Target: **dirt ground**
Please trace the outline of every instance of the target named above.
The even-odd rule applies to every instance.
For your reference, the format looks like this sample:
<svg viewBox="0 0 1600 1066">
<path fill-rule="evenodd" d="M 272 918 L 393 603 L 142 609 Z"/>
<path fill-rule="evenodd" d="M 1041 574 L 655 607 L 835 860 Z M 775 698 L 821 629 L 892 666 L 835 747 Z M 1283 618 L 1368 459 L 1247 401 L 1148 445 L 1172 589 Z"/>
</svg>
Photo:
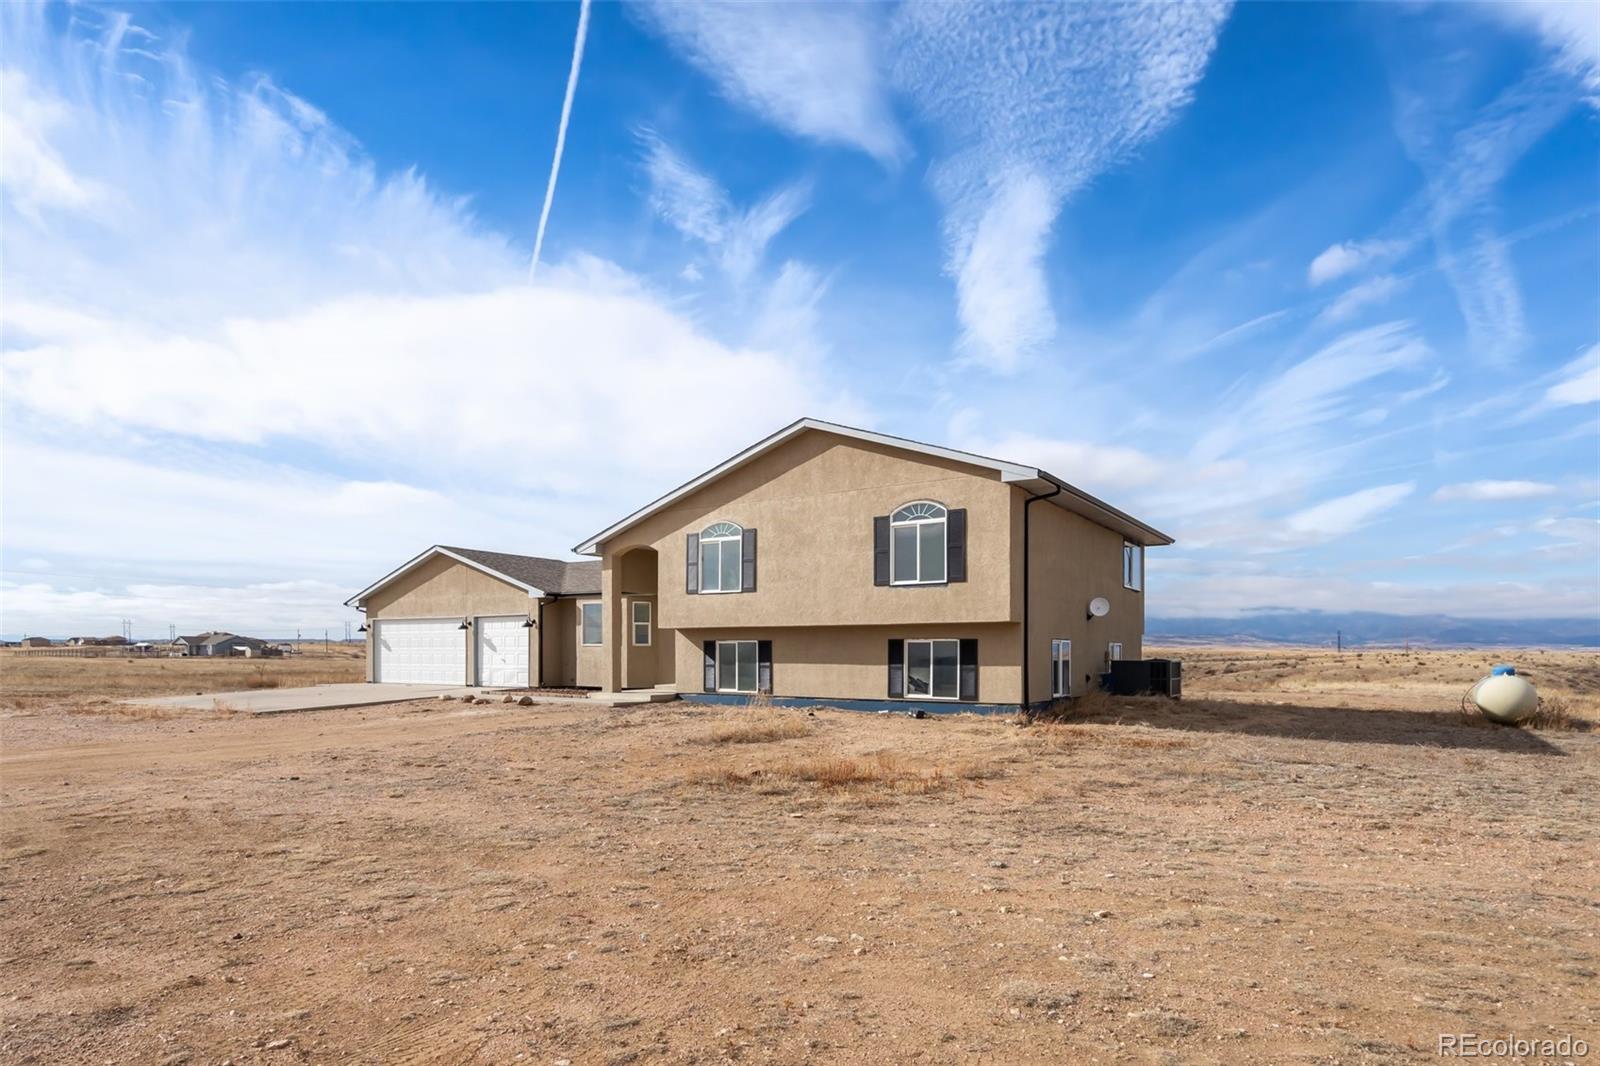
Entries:
<svg viewBox="0 0 1600 1066">
<path fill-rule="evenodd" d="M 1462 719 L 1456 702 L 1485 659 L 1525 662 L 1543 690 L 1582 712 L 1600 689 L 1600 655 L 1363 654 L 1330 661 L 1317 652 L 1186 648 L 1186 701 L 1090 699 L 1070 721 L 1025 726 L 1006 720 L 652 705 L 624 709 L 441 701 L 277 717 L 117 713 L 89 674 L 75 691 L 6 698 L 0 771 L 4 811 L 0 922 L 0 1060 L 11 1062 L 564 1062 L 1387 1063 L 1433 1061 L 1439 1033 L 1581 1037 L 1600 1049 L 1600 734 L 1585 728 L 1514 730 Z"/>
<path fill-rule="evenodd" d="M 365 657 L 362 647 L 306 645 L 300 653 L 270 658 L 220 657 L 111 656 L 87 658 L 60 657 L 26 651 L 0 651 L 0 707 L 55 706 L 65 701 L 124 696 L 193 695 L 203 693 L 364 681 Z"/>
</svg>

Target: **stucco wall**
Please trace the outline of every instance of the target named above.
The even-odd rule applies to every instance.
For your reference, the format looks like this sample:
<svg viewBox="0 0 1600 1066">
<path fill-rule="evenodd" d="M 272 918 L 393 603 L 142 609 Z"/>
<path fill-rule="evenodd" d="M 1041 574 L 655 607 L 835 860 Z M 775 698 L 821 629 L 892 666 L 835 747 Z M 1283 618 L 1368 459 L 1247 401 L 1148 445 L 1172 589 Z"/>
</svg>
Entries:
<svg viewBox="0 0 1600 1066">
<path fill-rule="evenodd" d="M 550 686 L 572 686 L 576 684 L 576 623 L 574 602 L 568 599 L 559 599 L 546 604 L 544 608 L 544 665 L 543 684 Z"/>
<path fill-rule="evenodd" d="M 1013 490 L 990 471 L 816 431 L 803 434 L 717 480 L 601 546 L 605 556 L 622 558 L 621 591 L 634 582 L 628 548 L 645 545 L 659 553 L 658 625 L 668 629 L 767 626 L 905 624 L 959 618 L 974 623 L 1018 620 L 1018 590 L 1011 576 L 1013 541 L 1009 503 Z M 873 518 L 921 498 L 968 510 L 967 581 L 944 586 L 880 587 L 873 585 Z M 686 536 L 722 519 L 758 531 L 757 591 L 750 593 L 689 595 L 684 586 Z"/>
<path fill-rule="evenodd" d="M 1050 653 L 1052 639 L 1072 640 L 1073 693 L 1081 695 L 1103 670 L 1108 643 L 1120 640 L 1125 658 L 1141 658 L 1144 627 L 1144 594 L 1122 587 L 1122 535 L 1045 501 L 1032 505 L 1030 585 L 1033 622 L 1030 634 L 1029 699 L 1035 703 L 1051 698 Z M 1108 616 L 1091 621 L 1086 617 L 1089 600 L 1104 596 L 1112 606 Z"/>
<path fill-rule="evenodd" d="M 583 646 L 581 639 L 582 613 L 579 607 L 586 602 L 600 602 L 600 597 L 580 597 L 567 602 L 572 604 L 570 629 L 572 646 L 575 650 L 575 682 L 578 686 L 602 688 L 609 687 L 607 665 L 607 658 L 613 646 L 612 620 L 602 615 L 602 644 L 594 646 Z"/>
<path fill-rule="evenodd" d="M 368 618 L 458 618 L 476 615 L 500 615 L 523 614 L 529 610 L 531 601 L 527 592 L 446 556 L 436 556 L 372 594 L 366 602 Z"/>
<path fill-rule="evenodd" d="M 859 626 L 796 628 L 687 629 L 675 632 L 677 684 L 680 692 L 700 691 L 703 683 L 703 642 L 707 640 L 772 640 L 773 695 L 835 699 L 884 699 L 887 694 L 887 643 L 889 639 L 964 638 L 979 640 L 979 703 L 1017 703 L 1020 697 L 1020 626 L 1012 623 L 925 624 L 898 626 Z"/>
<path fill-rule="evenodd" d="M 371 594 L 365 603 L 368 625 L 366 680 L 374 680 L 373 633 L 370 622 L 386 619 L 434 619 L 505 615 L 525 615 L 537 607 L 526 591 L 441 554 L 430 559 Z M 466 653 L 467 670 L 463 683 L 475 683 L 475 629 L 461 631 Z M 528 629 L 530 665 L 534 661 L 536 630 Z"/>
</svg>

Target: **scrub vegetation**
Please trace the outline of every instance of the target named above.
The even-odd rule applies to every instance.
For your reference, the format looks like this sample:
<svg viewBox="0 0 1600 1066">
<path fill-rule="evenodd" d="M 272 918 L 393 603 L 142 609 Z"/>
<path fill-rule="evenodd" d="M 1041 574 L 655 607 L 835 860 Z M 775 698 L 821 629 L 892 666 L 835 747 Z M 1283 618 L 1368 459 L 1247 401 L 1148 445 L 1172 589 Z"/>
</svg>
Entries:
<svg viewBox="0 0 1600 1066">
<path fill-rule="evenodd" d="M 282 716 L 117 713 L 90 663 L 81 690 L 6 699 L 0 755 L 0 943 L 7 944 L 0 1056 L 6 1062 L 437 1061 L 476 1062 L 1010 1062 L 1360 1063 L 1432 1061 L 1439 1032 L 1594 1034 L 1599 1026 L 1600 921 L 1594 906 L 1600 735 L 1578 729 L 1504 729 L 1460 720 L 1458 694 L 1496 658 L 1525 665 L 1544 695 L 1580 707 L 1600 689 L 1600 660 L 1592 653 L 1346 655 L 1255 649 L 1186 649 L 1188 700 L 1092 699 L 1043 720 L 754 709 L 658 704 L 613 709 L 551 699 L 531 706 L 441 700 Z"/>
</svg>

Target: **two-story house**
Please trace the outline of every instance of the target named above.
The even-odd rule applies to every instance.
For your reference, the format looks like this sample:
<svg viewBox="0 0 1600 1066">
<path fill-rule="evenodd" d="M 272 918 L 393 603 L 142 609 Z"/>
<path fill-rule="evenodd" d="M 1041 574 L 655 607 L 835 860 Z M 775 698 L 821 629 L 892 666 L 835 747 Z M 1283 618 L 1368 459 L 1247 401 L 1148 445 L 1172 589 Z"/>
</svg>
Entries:
<svg viewBox="0 0 1600 1066">
<path fill-rule="evenodd" d="M 449 547 L 432 547 L 348 601 L 368 615 L 369 680 L 590 687 L 610 691 L 671 687 L 684 699 L 737 702 L 763 692 L 776 700 L 863 707 L 1006 710 L 1082 693 L 1115 658 L 1140 658 L 1144 619 L 1144 550 L 1172 538 L 1037 468 L 807 418 L 792 424 L 597 533 L 574 550 L 598 561 L 565 561 Z"/>
</svg>

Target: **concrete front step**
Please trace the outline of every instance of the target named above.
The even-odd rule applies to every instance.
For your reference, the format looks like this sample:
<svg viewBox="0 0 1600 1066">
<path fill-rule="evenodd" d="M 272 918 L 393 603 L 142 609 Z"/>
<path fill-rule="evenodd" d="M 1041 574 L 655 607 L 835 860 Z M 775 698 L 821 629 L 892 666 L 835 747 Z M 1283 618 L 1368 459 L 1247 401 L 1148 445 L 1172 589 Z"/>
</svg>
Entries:
<svg viewBox="0 0 1600 1066">
<path fill-rule="evenodd" d="M 588 699 L 609 704 L 613 706 L 648 703 L 668 702 L 677 699 L 676 689 L 668 690 L 657 689 L 624 690 L 619 692 L 593 691 L 588 694 Z"/>
</svg>

